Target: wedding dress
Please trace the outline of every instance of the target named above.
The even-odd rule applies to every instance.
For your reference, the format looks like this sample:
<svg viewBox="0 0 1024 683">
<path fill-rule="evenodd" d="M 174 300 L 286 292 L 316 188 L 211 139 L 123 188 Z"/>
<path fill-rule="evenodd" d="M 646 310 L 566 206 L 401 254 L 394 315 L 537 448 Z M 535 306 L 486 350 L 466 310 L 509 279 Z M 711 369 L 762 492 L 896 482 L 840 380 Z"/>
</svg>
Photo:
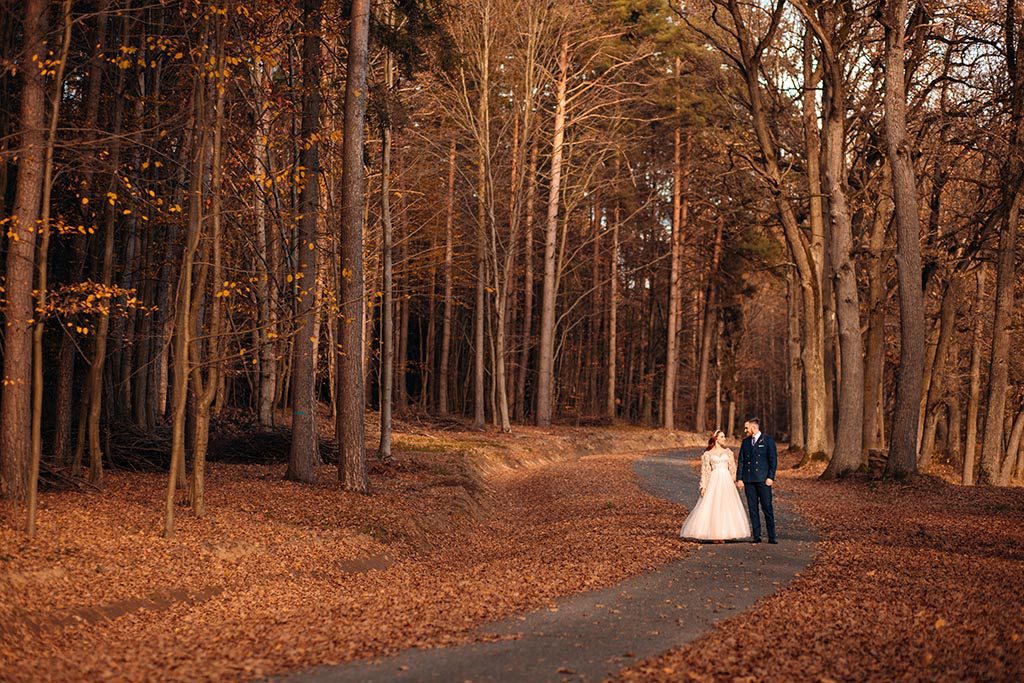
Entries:
<svg viewBox="0 0 1024 683">
<path fill-rule="evenodd" d="M 690 512 L 680 532 L 682 538 L 708 541 L 713 540 L 729 540 L 751 537 L 750 522 L 735 483 L 736 465 L 732 452 L 727 449 L 717 452 L 706 451 L 702 456 L 700 488 L 704 493 Z"/>
</svg>

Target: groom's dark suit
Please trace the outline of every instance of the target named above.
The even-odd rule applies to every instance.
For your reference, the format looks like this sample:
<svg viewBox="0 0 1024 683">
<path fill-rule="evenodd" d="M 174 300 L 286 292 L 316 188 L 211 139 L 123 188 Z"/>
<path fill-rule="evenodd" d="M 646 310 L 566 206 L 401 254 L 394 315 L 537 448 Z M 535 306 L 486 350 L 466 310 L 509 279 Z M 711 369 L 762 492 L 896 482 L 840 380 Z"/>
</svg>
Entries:
<svg viewBox="0 0 1024 683">
<path fill-rule="evenodd" d="M 743 481 L 753 537 L 756 542 L 761 539 L 761 528 L 758 504 L 763 510 L 769 541 L 774 542 L 776 537 L 774 513 L 772 502 L 772 488 L 765 483 L 767 479 L 775 480 L 777 465 L 777 448 L 773 438 L 761 432 L 755 444 L 752 437 L 747 437 L 742 441 L 737 464 L 737 481 Z"/>
</svg>

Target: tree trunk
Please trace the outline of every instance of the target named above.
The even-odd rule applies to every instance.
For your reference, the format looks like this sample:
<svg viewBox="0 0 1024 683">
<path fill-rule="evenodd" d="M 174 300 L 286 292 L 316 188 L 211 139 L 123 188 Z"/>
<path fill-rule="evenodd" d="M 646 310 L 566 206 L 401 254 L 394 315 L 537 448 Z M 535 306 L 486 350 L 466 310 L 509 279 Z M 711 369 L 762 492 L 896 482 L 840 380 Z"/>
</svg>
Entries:
<svg viewBox="0 0 1024 683">
<path fill-rule="evenodd" d="M 868 313 L 867 332 L 865 344 L 863 453 L 862 464 L 867 465 L 869 451 L 882 449 L 884 445 L 884 428 L 880 423 L 884 408 L 885 324 L 885 307 L 887 292 L 885 273 L 885 232 L 891 216 L 892 206 L 885 187 L 889 185 L 889 168 L 887 164 L 883 170 L 883 185 L 875 210 L 872 227 L 868 240 L 869 262 L 867 268 L 868 278 L 867 309 Z"/>
<path fill-rule="evenodd" d="M 522 346 L 516 386 L 515 415 L 519 420 L 526 420 L 526 387 L 532 338 L 534 273 L 533 256 L 533 234 L 534 210 L 537 184 L 538 146 L 535 141 L 531 146 L 530 163 L 528 170 L 524 233 L 524 276 L 523 287 L 524 301 L 522 331 Z"/>
<path fill-rule="evenodd" d="M 671 252 L 668 316 L 666 327 L 666 360 L 663 393 L 663 402 L 662 427 L 667 430 L 674 429 L 676 383 L 679 363 L 678 356 L 678 333 L 682 302 L 682 285 L 681 278 L 683 237 L 682 232 L 681 214 L 683 173 L 682 172 L 682 132 L 678 126 L 674 130 L 673 161 L 673 211 L 670 254 Z M 700 433 L 704 432 L 704 418 L 698 413 L 696 430 Z M 675 62 L 677 74 L 680 68 L 680 60 L 677 56 Z M 697 405 L 704 405 L 699 396 Z"/>
<path fill-rule="evenodd" d="M 986 271 L 984 265 L 976 273 L 975 308 L 975 324 L 972 342 L 968 405 L 964 457 L 962 473 L 962 485 L 974 485 L 978 423 L 980 404 L 981 382 L 982 345 L 985 317 L 982 313 L 985 309 L 982 304 L 985 294 Z"/>
<path fill-rule="evenodd" d="M 834 450 L 828 466 L 822 476 L 826 478 L 841 477 L 858 469 L 862 461 L 864 404 L 864 367 L 863 340 L 860 329 L 860 308 L 856 269 L 852 254 L 854 247 L 851 216 L 847 198 L 846 140 L 845 131 L 845 70 L 836 55 L 829 50 L 825 60 L 827 102 L 825 122 L 826 177 L 831 225 L 829 245 L 831 266 L 835 274 L 834 284 L 841 366 L 839 391 L 839 413 Z M 834 31 L 835 20 L 832 8 L 825 9 L 825 23 Z"/>
<path fill-rule="evenodd" d="M 37 256 L 37 268 L 38 282 L 36 286 L 37 316 L 33 330 L 33 369 L 32 392 L 31 455 L 28 479 L 28 497 L 26 531 L 28 538 L 34 538 L 36 533 L 36 514 L 39 476 L 42 454 L 42 436 L 41 431 L 43 403 L 43 337 L 47 299 L 47 288 L 48 252 L 51 228 L 50 221 L 53 172 L 53 159 L 64 81 L 64 75 L 70 46 L 72 26 L 71 0 L 62 0 L 63 33 L 59 59 L 54 80 L 55 91 L 51 103 L 50 119 L 45 143 L 44 168 L 41 203 L 41 215 L 39 231 L 41 235 Z"/>
<path fill-rule="evenodd" d="M 381 208 L 382 242 L 382 265 L 383 275 L 380 342 L 381 346 L 380 415 L 380 438 L 378 457 L 383 460 L 391 459 L 392 429 L 393 378 L 395 354 L 393 288 L 393 249 L 392 220 L 390 200 L 390 180 L 392 135 L 390 123 L 382 125 Z M 390 76 L 390 56 L 387 56 L 389 62 L 386 67 Z"/>
<path fill-rule="evenodd" d="M 916 183 L 906 131 L 905 47 L 904 43 L 907 14 L 907 0 L 886 0 L 883 7 L 883 23 L 885 31 L 885 66 L 884 115 L 886 146 L 892 174 L 897 240 L 896 254 L 900 312 L 900 363 L 897 376 L 896 397 L 888 458 L 885 471 L 886 476 L 902 479 L 917 474 L 917 433 L 924 364 L 925 321 L 921 277 L 920 232 Z"/>
<path fill-rule="evenodd" d="M 342 162 L 342 206 L 340 281 L 341 325 L 337 394 L 340 400 L 336 430 L 339 453 L 339 477 L 348 491 L 369 492 L 365 452 L 363 347 L 364 288 L 363 269 L 363 250 L 365 175 L 363 161 L 369 24 L 371 0 L 352 0 L 348 63 L 344 110 L 344 135 Z"/>
<path fill-rule="evenodd" d="M 617 355 L 618 289 L 619 232 L 620 218 L 620 206 L 617 200 L 613 212 L 613 217 L 611 233 L 611 244 L 609 250 L 609 303 L 608 332 L 606 414 L 608 418 L 615 420 L 617 416 L 616 385 L 617 363 Z"/>
<path fill-rule="evenodd" d="M 1018 187 L 1003 223 L 999 238 L 992 343 L 992 353 L 989 369 L 989 382 L 986 406 L 986 417 L 982 443 L 988 446 L 982 451 L 978 484 L 997 485 L 1002 482 L 1002 449 L 995 445 L 1004 443 L 1004 418 L 1009 377 L 1009 364 L 1011 345 L 1010 326 L 1012 321 L 1014 305 L 1016 239 L 1022 193 Z M 1010 460 L 1014 457 L 1011 451 Z"/>
<path fill-rule="evenodd" d="M 268 148 L 268 108 L 264 96 L 266 76 L 266 67 L 260 59 L 254 67 L 254 88 L 258 93 L 255 108 L 256 129 L 253 138 L 254 212 L 256 256 L 254 260 L 257 280 L 255 292 L 259 317 L 259 327 L 256 333 L 258 366 L 257 395 L 257 420 L 261 428 L 268 429 L 275 424 L 275 403 L 277 376 L 277 361 L 275 351 L 277 332 L 277 311 L 273 299 L 274 284 L 277 274 L 272 267 L 271 245 L 268 240 L 267 216 L 268 204 L 266 197 L 269 167 Z"/>
<path fill-rule="evenodd" d="M 316 289 L 318 285 L 317 232 L 319 209 L 319 167 L 321 44 L 321 0 L 302 0 L 303 41 L 302 50 L 302 119 L 300 163 L 304 177 L 300 198 L 298 234 L 298 260 L 295 284 L 298 299 L 297 303 L 298 329 L 293 345 L 292 416 L 292 435 L 286 479 L 307 483 L 314 482 L 319 461 L 316 389 L 316 355 L 315 350 L 319 313 L 316 300 Z"/>
<path fill-rule="evenodd" d="M 33 274 L 45 152 L 45 87 L 41 61 L 46 54 L 47 4 L 44 0 L 25 0 L 22 6 L 24 31 L 21 71 L 23 81 L 20 112 L 21 143 L 19 152 L 17 182 L 12 223 L 7 229 L 11 236 L 6 257 L 5 300 L 5 322 L 2 394 L 0 398 L 0 499 L 21 500 L 26 494 L 30 456 L 32 364 Z"/>
<path fill-rule="evenodd" d="M 454 245 L 453 240 L 454 194 L 456 167 L 456 143 L 454 139 L 450 142 L 448 178 L 446 201 L 446 226 L 445 230 L 444 283 L 441 353 L 438 376 L 438 415 L 445 418 L 449 412 L 449 369 L 451 349 L 453 301 L 453 268 Z"/>
<path fill-rule="evenodd" d="M 394 407 L 400 414 L 406 412 L 408 405 L 407 374 L 408 364 L 408 351 L 411 293 L 414 287 L 413 280 L 413 268 L 409 258 L 409 243 L 412 237 L 406 217 L 406 205 L 400 191 L 396 195 L 398 207 L 396 212 L 399 227 L 399 260 L 401 276 L 399 288 L 402 293 L 398 300 L 398 324 L 395 329 L 395 355 L 393 379 Z M 400 175 L 400 163 L 396 175 Z"/>
<path fill-rule="evenodd" d="M 736 27 L 754 132 L 764 158 L 762 169 L 771 189 L 790 254 L 799 274 L 804 315 L 802 360 L 805 374 L 807 449 L 803 462 L 827 457 L 829 428 L 826 422 L 828 397 L 825 380 L 824 329 L 819 263 L 812 248 L 801 230 L 794 207 L 787 196 L 782 171 L 778 162 L 778 151 L 772 134 L 759 75 L 761 54 L 756 47 L 742 16 L 738 0 L 729 0 L 728 5 Z M 784 4 L 778 3 L 775 12 L 780 13 Z"/>
<path fill-rule="evenodd" d="M 175 497 L 179 478 L 184 478 L 184 468 L 186 432 L 186 411 L 188 402 L 189 360 L 192 325 L 191 314 L 193 265 L 201 234 L 200 228 L 203 217 L 203 176 L 208 145 L 205 120 L 206 104 L 203 84 L 197 84 L 194 97 L 195 117 L 193 139 L 196 143 L 194 157 L 192 161 L 189 191 L 189 213 L 184 247 L 175 298 L 175 318 L 172 362 L 173 362 L 171 456 L 165 502 L 164 537 L 171 537 L 174 533 Z"/>
<path fill-rule="evenodd" d="M 55 393 L 55 430 L 53 446 L 54 461 L 59 466 L 67 464 L 72 455 L 71 440 L 73 429 L 73 404 L 78 397 L 74 395 L 76 348 L 75 341 L 68 333 L 61 336 L 58 366 L 57 387 Z M 96 6 L 96 25 L 93 41 L 94 46 L 89 66 L 88 84 L 85 96 L 84 130 L 86 140 L 91 144 L 95 142 L 102 81 L 105 65 L 102 55 L 106 42 L 109 0 L 100 0 Z M 85 235 L 77 234 L 72 241 L 73 256 L 69 282 L 82 282 L 86 260 L 87 242 Z M 95 163 L 86 163 L 82 169 L 80 188 L 83 198 L 88 198 L 92 194 Z M 82 221 L 91 220 L 91 213 L 87 204 L 82 205 Z M 94 162 L 95 156 L 90 148 L 89 160 Z"/>
<path fill-rule="evenodd" d="M 420 409 L 425 414 L 430 414 L 432 402 L 433 384 L 435 373 L 436 321 L 436 277 L 437 273 L 436 254 L 436 236 L 432 234 L 430 240 L 429 252 L 430 256 L 430 265 L 428 271 L 428 292 L 426 333 L 423 348 L 421 368 Z"/>
<path fill-rule="evenodd" d="M 110 321 L 110 300 L 100 315 L 94 339 L 93 352 L 86 383 L 87 407 L 84 414 L 87 422 L 78 428 L 85 430 L 90 459 L 89 482 L 98 486 L 102 479 L 102 449 L 100 439 L 104 369 L 107 355 L 107 344 Z M 100 282 L 106 292 L 112 283 L 116 220 L 116 208 L 112 204 L 105 206 L 104 236 Z M 124 104 L 124 98 L 115 98 L 112 130 L 114 139 L 109 163 L 111 171 L 107 189 L 108 196 L 115 195 L 120 182 L 117 176 L 121 153 L 121 134 Z M 125 70 L 119 70 L 116 92 L 123 92 L 125 80 Z M 126 43 L 127 23 L 123 23 L 122 42 Z"/>
<path fill-rule="evenodd" d="M 800 306 L 798 274 L 791 267 L 787 277 L 787 337 L 788 383 L 790 448 L 798 452 L 803 450 L 805 446 L 804 432 L 803 389 L 800 343 Z"/>
<path fill-rule="evenodd" d="M 227 16 L 221 15 L 215 18 L 214 40 L 215 52 L 214 72 L 211 84 L 215 97 L 213 130 L 210 153 L 210 234 L 204 247 L 190 315 L 191 323 L 199 328 L 190 347 L 193 370 L 191 374 L 194 396 L 193 473 L 189 495 L 193 512 L 198 517 L 205 515 L 205 467 L 209 441 L 211 408 L 220 382 L 222 306 L 225 293 L 220 289 L 224 281 L 222 252 L 223 196 L 223 134 L 225 118 L 225 49 L 227 25 Z M 212 274 L 209 278 L 212 294 L 209 313 L 204 315 L 206 288 L 212 260 Z M 205 344 L 203 338 L 202 322 L 206 317 Z M 202 348 L 206 346 L 206 357 L 204 362 Z"/>
<path fill-rule="evenodd" d="M 538 426 L 545 427 L 551 425 L 553 384 L 555 320 L 555 309 L 557 300 L 555 251 L 558 232 L 558 221 L 567 102 L 566 97 L 568 73 L 568 39 L 563 37 L 558 61 L 559 75 L 557 85 L 547 217 L 545 233 L 544 266 L 539 347 L 536 421 Z"/>
<path fill-rule="evenodd" d="M 1020 450 L 1024 433 L 1024 410 L 1020 410 L 1017 414 L 1009 431 L 1009 435 L 1005 455 L 1003 459 L 998 482 L 999 486 L 1009 486 L 1012 478 L 1017 460 L 1017 455 Z"/>
<path fill-rule="evenodd" d="M 938 415 L 943 406 L 944 383 L 947 359 L 956 332 L 955 327 L 956 314 L 959 305 L 961 285 L 960 274 L 952 272 L 942 299 L 938 337 L 936 345 L 935 358 L 931 372 L 932 379 L 929 383 L 925 410 L 926 418 L 918 462 L 919 470 L 930 467 L 936 439 L 936 430 L 938 423 Z"/>
<path fill-rule="evenodd" d="M 708 276 L 706 291 L 698 374 L 696 404 L 696 431 L 700 434 L 704 434 L 706 430 L 707 397 L 710 368 L 711 350 L 717 326 L 718 311 L 717 306 L 717 279 L 722 250 L 724 218 L 720 217 L 717 224 L 711 265 Z"/>
</svg>

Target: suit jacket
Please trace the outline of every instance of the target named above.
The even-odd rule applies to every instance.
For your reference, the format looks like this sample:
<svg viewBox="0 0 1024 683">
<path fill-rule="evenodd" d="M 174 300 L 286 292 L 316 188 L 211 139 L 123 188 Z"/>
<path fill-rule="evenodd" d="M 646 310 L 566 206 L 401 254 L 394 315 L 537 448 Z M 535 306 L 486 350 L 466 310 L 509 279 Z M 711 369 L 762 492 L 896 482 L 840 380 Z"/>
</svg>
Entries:
<svg viewBox="0 0 1024 683">
<path fill-rule="evenodd" d="M 762 483 L 769 479 L 775 479 L 778 459 L 776 443 L 772 437 L 762 433 L 755 447 L 750 436 L 742 441 L 738 458 L 736 479 L 745 483 Z"/>
</svg>

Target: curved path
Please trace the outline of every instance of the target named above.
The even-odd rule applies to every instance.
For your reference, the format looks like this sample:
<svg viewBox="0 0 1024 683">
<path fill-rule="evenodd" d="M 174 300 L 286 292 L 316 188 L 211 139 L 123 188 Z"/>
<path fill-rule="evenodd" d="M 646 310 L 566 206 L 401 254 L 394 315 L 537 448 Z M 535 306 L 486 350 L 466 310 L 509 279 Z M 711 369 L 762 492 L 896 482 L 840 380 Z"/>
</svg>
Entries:
<svg viewBox="0 0 1024 683">
<path fill-rule="evenodd" d="M 792 580 L 814 555 L 814 537 L 807 524 L 789 511 L 784 494 L 776 505 L 779 545 L 734 543 L 699 546 L 685 558 L 609 588 L 560 598 L 557 612 L 542 609 L 481 627 L 478 632 L 519 638 L 475 643 L 448 648 L 408 650 L 391 657 L 316 668 L 287 679 L 311 683 L 395 681 L 600 681 L 637 661 L 685 644 L 706 632 L 714 623 L 732 617 Z M 644 457 L 634 465 L 645 489 L 656 496 L 687 505 L 692 503 L 698 487 L 698 471 L 693 462 L 701 452 L 692 450 Z"/>
</svg>

